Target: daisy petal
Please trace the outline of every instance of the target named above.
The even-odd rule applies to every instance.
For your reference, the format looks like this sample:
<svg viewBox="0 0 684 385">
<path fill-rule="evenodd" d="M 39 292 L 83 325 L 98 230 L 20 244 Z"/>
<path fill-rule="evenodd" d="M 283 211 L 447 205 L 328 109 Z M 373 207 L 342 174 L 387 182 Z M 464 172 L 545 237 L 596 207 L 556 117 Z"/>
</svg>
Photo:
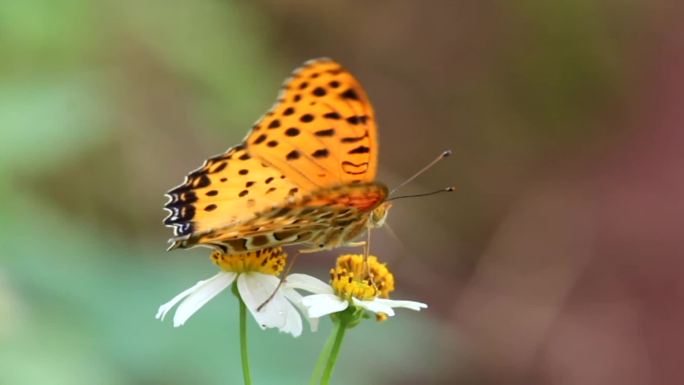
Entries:
<svg viewBox="0 0 684 385">
<path fill-rule="evenodd" d="M 307 296 L 302 299 L 302 303 L 307 309 L 308 316 L 312 318 L 319 318 L 325 315 L 345 310 L 350 304 L 346 301 L 341 299 L 333 294 L 316 294 Z"/>
<path fill-rule="evenodd" d="M 394 308 L 405 308 L 410 309 L 416 311 L 420 311 L 420 310 L 428 307 L 428 305 L 424 303 L 414 301 L 398 300 L 394 300 L 378 298 L 374 301 Z"/>
<path fill-rule="evenodd" d="M 333 294 L 333 290 L 331 286 L 320 280 L 314 277 L 304 274 L 300 274 L 296 273 L 287 276 L 286 280 L 288 287 L 296 289 L 300 289 L 309 292 L 317 294 Z"/>
<path fill-rule="evenodd" d="M 173 321 L 175 327 L 183 325 L 192 315 L 209 301 L 229 286 L 235 279 L 237 273 L 227 272 L 221 272 L 213 277 L 195 286 L 193 291 L 182 301 L 175 313 Z"/>
<path fill-rule="evenodd" d="M 290 333 L 292 336 L 297 337 L 301 335 L 303 327 L 302 326 L 302 322 L 300 314 L 292 304 L 286 301 L 287 306 L 286 315 L 286 322 L 284 326 L 280 330 L 281 332 Z"/>
<path fill-rule="evenodd" d="M 255 272 L 241 274 L 238 278 L 238 288 L 241 298 L 252 315 L 262 329 L 275 327 L 280 329 L 285 326 L 287 319 L 287 312 L 289 304 L 280 291 L 276 293 L 272 299 L 261 309 L 257 310 L 275 291 L 280 281 L 276 276 Z"/>
<path fill-rule="evenodd" d="M 395 315 L 395 313 L 391 307 L 385 304 L 380 303 L 376 300 L 372 300 L 366 301 L 353 298 L 354 304 L 358 306 L 374 313 L 384 313 L 391 317 Z"/>
<path fill-rule="evenodd" d="M 178 303 L 186 297 L 195 291 L 199 287 L 207 281 L 203 280 L 198 282 L 193 286 L 187 289 L 176 296 L 168 302 L 160 306 L 157 313 L 156 312 L 155 318 L 163 321 L 167 313 Z"/>
<path fill-rule="evenodd" d="M 303 296 L 294 290 L 288 287 L 283 287 L 283 293 L 286 297 L 302 314 L 307 315 L 307 310 L 302 303 Z M 307 316 L 307 320 L 309 324 L 311 331 L 313 332 L 317 331 L 319 320 L 319 318 L 311 318 Z"/>
</svg>

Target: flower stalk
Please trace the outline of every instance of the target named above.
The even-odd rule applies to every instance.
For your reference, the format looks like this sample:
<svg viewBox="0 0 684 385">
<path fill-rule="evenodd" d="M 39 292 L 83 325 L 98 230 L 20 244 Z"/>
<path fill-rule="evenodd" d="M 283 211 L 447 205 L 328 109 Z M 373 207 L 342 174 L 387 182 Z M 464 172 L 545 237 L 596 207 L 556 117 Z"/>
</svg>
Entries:
<svg viewBox="0 0 684 385">
<path fill-rule="evenodd" d="M 247 385 L 252 385 L 250 366 L 249 361 L 247 335 L 247 308 L 238 291 L 237 286 L 233 286 L 232 290 L 234 295 L 237 297 L 239 304 L 239 323 L 240 345 L 241 360 L 244 384 Z"/>
<path fill-rule="evenodd" d="M 239 310 L 240 324 L 240 341 L 241 357 L 243 377 L 245 385 L 250 385 L 252 384 L 248 353 L 247 345 L 246 316 L 247 311 L 244 303 L 240 298 L 239 304 L 240 312 Z"/>
<path fill-rule="evenodd" d="M 328 385 L 334 369 L 340 349 L 342 342 L 344 338 L 347 327 L 348 322 L 347 317 L 340 317 L 340 319 L 337 323 L 337 327 L 335 331 L 335 337 L 333 345 L 328 356 L 327 362 L 321 379 L 321 385 Z"/>
<path fill-rule="evenodd" d="M 319 380 L 321 377 L 324 369 L 328 360 L 334 341 L 335 341 L 336 333 L 331 333 L 328 337 L 323 349 L 319 355 L 314 369 L 310 378 L 309 385 L 315 385 L 319 384 Z"/>
</svg>

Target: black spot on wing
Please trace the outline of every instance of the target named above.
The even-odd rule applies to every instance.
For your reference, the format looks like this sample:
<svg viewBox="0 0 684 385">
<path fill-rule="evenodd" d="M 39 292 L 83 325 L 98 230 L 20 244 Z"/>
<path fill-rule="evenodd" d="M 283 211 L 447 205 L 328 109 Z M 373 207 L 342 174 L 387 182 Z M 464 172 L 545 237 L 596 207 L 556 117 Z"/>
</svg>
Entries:
<svg viewBox="0 0 684 385">
<path fill-rule="evenodd" d="M 212 183 L 207 175 L 201 175 L 192 180 L 191 185 L 194 188 L 201 188 L 209 186 Z"/>
<path fill-rule="evenodd" d="M 226 240 L 225 243 L 227 243 L 234 251 L 239 252 L 246 251 L 246 247 L 247 239 L 242 239 Z"/>
<path fill-rule="evenodd" d="M 212 173 L 217 173 L 221 171 L 227 167 L 227 162 L 220 162 L 217 166 L 212 168 L 210 171 Z M 246 153 L 245 155 L 247 155 Z"/>
<path fill-rule="evenodd" d="M 269 243 L 269 238 L 265 235 L 257 235 L 252 238 L 251 244 L 254 246 L 258 247 L 263 246 Z"/>
<path fill-rule="evenodd" d="M 354 143 L 362 140 L 368 137 L 368 132 L 365 132 L 364 135 L 356 137 L 346 137 L 341 139 L 341 142 L 344 143 Z"/>
<path fill-rule="evenodd" d="M 329 155 L 329 151 L 326 149 L 319 149 L 312 153 L 313 158 L 318 158 L 318 159 L 327 157 Z"/>
<path fill-rule="evenodd" d="M 315 132 L 315 135 L 321 137 L 329 137 L 334 136 L 335 132 L 336 131 L 332 128 L 329 129 L 319 130 Z"/>
<path fill-rule="evenodd" d="M 327 93 L 324 88 L 320 87 L 316 87 L 312 92 L 312 94 L 318 97 L 321 97 L 326 95 Z"/>
<path fill-rule="evenodd" d="M 370 149 L 368 147 L 361 145 L 349 151 L 348 154 L 360 154 L 369 153 L 370 151 Z"/>
<path fill-rule="evenodd" d="M 281 231 L 279 232 L 275 232 L 274 234 L 274 238 L 279 241 L 285 240 L 292 237 L 292 236 L 296 235 L 296 232 L 294 231 Z"/>
<path fill-rule="evenodd" d="M 267 135 L 263 134 L 261 134 L 251 143 L 255 144 L 259 144 L 263 142 L 267 139 Z"/>
<path fill-rule="evenodd" d="M 367 121 L 368 117 L 364 115 L 360 115 L 362 116 L 352 116 L 347 118 L 346 121 L 351 124 L 354 125 L 361 124 L 365 124 Z"/>
<path fill-rule="evenodd" d="M 355 90 L 354 90 L 351 88 L 348 89 L 339 95 L 344 99 L 359 100 L 359 97 Z"/>
<path fill-rule="evenodd" d="M 296 136 L 300 134 L 300 130 L 298 128 L 292 127 L 290 128 L 288 128 L 285 132 L 286 135 L 292 137 Z"/>
</svg>

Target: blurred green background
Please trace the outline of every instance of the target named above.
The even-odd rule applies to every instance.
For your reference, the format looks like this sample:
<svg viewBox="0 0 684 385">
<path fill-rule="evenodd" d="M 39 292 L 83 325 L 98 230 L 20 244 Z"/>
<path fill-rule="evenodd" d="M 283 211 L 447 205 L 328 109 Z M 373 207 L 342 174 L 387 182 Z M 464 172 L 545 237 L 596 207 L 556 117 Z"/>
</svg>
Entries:
<svg viewBox="0 0 684 385">
<path fill-rule="evenodd" d="M 170 231 L 162 227 L 164 193 L 208 157 L 239 142 L 253 122 L 272 104 L 281 81 L 302 61 L 323 55 L 337 59 L 361 80 L 374 103 L 380 126 L 380 180 L 394 186 L 448 147 L 455 154 L 405 190 L 419 193 L 455 183 L 457 193 L 396 203 L 388 219 L 391 229 L 374 232 L 373 251 L 387 261 L 397 277 L 397 297 L 429 302 L 426 313 L 403 312 L 386 323 L 363 323 L 344 344 L 334 384 L 657 384 L 680 383 L 684 287 L 681 238 L 684 214 L 684 79 L 683 8 L 674 1 L 404 1 L 154 1 L 25 0 L 0 2 L 0 385 L 53 384 L 239 384 L 241 380 L 237 342 L 237 304 L 229 294 L 212 301 L 179 330 L 153 319 L 158 306 L 194 283 L 215 273 L 206 250 L 164 252 Z M 305 384 L 331 324 L 326 319 L 320 332 L 295 338 L 250 326 L 254 375 L 256 384 Z M 297 270 L 324 277 L 336 253 L 299 258 Z"/>
</svg>

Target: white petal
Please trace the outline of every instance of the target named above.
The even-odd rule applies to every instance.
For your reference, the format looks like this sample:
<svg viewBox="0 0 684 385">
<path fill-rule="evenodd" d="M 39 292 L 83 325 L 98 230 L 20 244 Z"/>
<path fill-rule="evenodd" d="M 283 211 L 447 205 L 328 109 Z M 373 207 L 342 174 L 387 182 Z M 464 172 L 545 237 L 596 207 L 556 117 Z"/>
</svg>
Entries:
<svg viewBox="0 0 684 385">
<path fill-rule="evenodd" d="M 287 286 L 296 289 L 300 289 L 309 292 L 317 294 L 333 294 L 333 290 L 331 286 L 320 280 L 314 277 L 304 274 L 295 273 L 287 276 L 286 281 Z"/>
<path fill-rule="evenodd" d="M 385 304 L 380 303 L 376 300 L 372 300 L 366 301 L 353 298 L 354 304 L 365 309 L 374 313 L 384 313 L 391 317 L 395 315 L 393 309 L 389 306 Z"/>
<path fill-rule="evenodd" d="M 280 279 L 274 276 L 255 272 L 241 274 L 238 278 L 238 289 L 242 299 L 252 315 L 262 329 L 275 327 L 281 329 L 286 325 L 288 313 L 288 302 L 280 291 L 275 294 L 272 299 L 259 310 L 257 310 L 274 292 L 278 286 Z"/>
<path fill-rule="evenodd" d="M 229 286 L 235 279 L 237 273 L 229 272 L 221 272 L 213 277 L 196 285 L 193 290 L 181 303 L 176 311 L 173 321 L 175 327 L 181 326 L 197 311 L 209 301 Z"/>
<path fill-rule="evenodd" d="M 311 331 L 313 332 L 317 331 L 319 320 L 319 318 L 314 318 L 308 317 L 306 307 L 303 305 L 302 300 L 303 299 L 302 295 L 297 292 L 293 289 L 286 286 L 282 289 L 285 296 L 301 313 L 305 315 L 310 326 Z"/>
<path fill-rule="evenodd" d="M 311 332 L 316 332 L 318 329 L 320 318 L 315 318 L 307 317 L 310 327 Z"/>
<path fill-rule="evenodd" d="M 292 304 L 286 301 L 287 305 L 286 316 L 286 322 L 284 326 L 280 328 L 280 332 L 290 333 L 292 336 L 297 337 L 301 335 L 303 327 L 302 326 L 302 322 L 300 314 Z"/>
<path fill-rule="evenodd" d="M 160 306 L 157 313 L 156 312 L 155 318 L 163 321 L 167 313 L 179 302 L 186 297 L 192 293 L 200 286 L 206 281 L 203 280 L 198 282 L 193 286 L 187 289 L 176 296 L 168 302 Z"/>
<path fill-rule="evenodd" d="M 349 306 L 348 302 L 333 294 L 315 294 L 313 295 L 307 296 L 302 299 L 302 303 L 307 309 L 308 316 L 312 318 L 319 318 L 325 315 L 345 310 Z"/>
<path fill-rule="evenodd" d="M 398 300 L 394 300 L 378 298 L 374 301 L 389 306 L 393 308 L 405 308 L 410 309 L 416 311 L 420 311 L 420 310 L 428 307 L 428 305 L 424 303 L 414 301 Z"/>
</svg>

